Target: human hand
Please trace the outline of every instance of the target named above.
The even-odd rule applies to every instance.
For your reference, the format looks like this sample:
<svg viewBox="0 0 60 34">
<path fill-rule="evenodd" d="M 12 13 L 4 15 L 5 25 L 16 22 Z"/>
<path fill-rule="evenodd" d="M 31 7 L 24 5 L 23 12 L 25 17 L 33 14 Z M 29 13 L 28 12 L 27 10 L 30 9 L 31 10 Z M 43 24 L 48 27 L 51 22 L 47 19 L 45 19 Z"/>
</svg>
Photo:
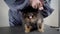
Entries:
<svg viewBox="0 0 60 34">
<path fill-rule="evenodd" d="M 30 5 L 35 9 L 39 8 L 37 9 L 42 10 L 43 10 L 43 5 L 41 1 L 39 0 L 30 0 Z"/>
</svg>

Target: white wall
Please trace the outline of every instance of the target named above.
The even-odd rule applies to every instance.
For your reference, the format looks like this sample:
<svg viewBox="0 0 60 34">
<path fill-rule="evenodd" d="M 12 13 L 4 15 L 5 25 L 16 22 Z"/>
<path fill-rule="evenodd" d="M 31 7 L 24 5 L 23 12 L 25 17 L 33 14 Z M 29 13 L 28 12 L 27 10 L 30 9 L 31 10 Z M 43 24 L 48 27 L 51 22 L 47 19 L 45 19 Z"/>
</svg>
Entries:
<svg viewBox="0 0 60 34">
<path fill-rule="evenodd" d="M 59 11 L 59 28 L 60 26 L 60 10 Z M 59 7 L 60 5 L 60 0 L 59 1 L 58 5 L 59 3 Z M 60 7 L 58 8 L 60 9 Z"/>
<path fill-rule="evenodd" d="M 58 11 L 59 13 L 58 8 L 58 0 L 52 0 L 51 2 L 51 6 L 54 10 L 54 11 L 49 17 L 45 19 L 45 24 L 53 26 L 58 26 Z"/>
<path fill-rule="evenodd" d="M 48 17 L 45 19 L 44 18 L 45 21 L 44 22 L 45 24 L 54 26 L 58 26 L 58 0 L 52 0 L 51 7 L 55 9 L 53 13 Z M 10 26 L 9 25 L 8 14 L 8 10 L 9 8 L 8 7 L 3 0 L 0 0 L 0 27 Z"/>
<path fill-rule="evenodd" d="M 3 0 L 0 0 L 0 27 L 10 26 L 9 25 L 8 14 L 8 10 L 9 8 L 8 7 Z"/>
</svg>

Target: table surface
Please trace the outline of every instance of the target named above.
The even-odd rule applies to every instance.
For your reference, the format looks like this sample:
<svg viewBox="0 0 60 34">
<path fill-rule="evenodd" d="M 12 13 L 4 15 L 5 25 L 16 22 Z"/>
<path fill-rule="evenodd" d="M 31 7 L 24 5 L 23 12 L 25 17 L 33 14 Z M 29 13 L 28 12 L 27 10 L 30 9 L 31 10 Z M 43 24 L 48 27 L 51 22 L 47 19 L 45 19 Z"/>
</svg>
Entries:
<svg viewBox="0 0 60 34">
<path fill-rule="evenodd" d="M 24 30 L 22 26 L 18 27 L 0 27 L 0 34 L 26 34 L 24 31 Z M 45 27 L 44 30 L 45 30 L 44 33 L 39 32 L 36 30 L 33 31 L 28 33 L 29 34 L 60 34 L 60 31 L 58 31 L 55 29 L 51 28 L 47 25 L 43 26 Z"/>
</svg>

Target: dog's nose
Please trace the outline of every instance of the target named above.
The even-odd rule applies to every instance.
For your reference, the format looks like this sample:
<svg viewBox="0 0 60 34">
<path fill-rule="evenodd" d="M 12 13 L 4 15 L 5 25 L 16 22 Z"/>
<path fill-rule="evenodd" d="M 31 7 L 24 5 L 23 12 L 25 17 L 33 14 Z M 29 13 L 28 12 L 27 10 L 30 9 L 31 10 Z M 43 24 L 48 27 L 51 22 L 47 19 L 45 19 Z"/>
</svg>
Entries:
<svg viewBox="0 0 60 34">
<path fill-rule="evenodd" d="M 29 16 L 30 20 L 32 17 L 33 16 Z"/>
<path fill-rule="evenodd" d="M 33 16 L 28 17 L 31 19 L 32 17 Z"/>
</svg>

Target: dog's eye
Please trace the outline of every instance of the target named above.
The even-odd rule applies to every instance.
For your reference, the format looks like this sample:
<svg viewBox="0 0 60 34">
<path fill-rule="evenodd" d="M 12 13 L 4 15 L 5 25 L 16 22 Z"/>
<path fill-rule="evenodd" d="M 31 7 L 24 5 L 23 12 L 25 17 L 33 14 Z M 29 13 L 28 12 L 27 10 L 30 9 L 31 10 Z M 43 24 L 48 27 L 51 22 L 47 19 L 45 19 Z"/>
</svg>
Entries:
<svg viewBox="0 0 60 34">
<path fill-rule="evenodd" d="M 29 18 L 29 16 L 26 17 Z"/>
<path fill-rule="evenodd" d="M 34 17 L 34 16 L 35 15 L 31 16 Z"/>
</svg>

